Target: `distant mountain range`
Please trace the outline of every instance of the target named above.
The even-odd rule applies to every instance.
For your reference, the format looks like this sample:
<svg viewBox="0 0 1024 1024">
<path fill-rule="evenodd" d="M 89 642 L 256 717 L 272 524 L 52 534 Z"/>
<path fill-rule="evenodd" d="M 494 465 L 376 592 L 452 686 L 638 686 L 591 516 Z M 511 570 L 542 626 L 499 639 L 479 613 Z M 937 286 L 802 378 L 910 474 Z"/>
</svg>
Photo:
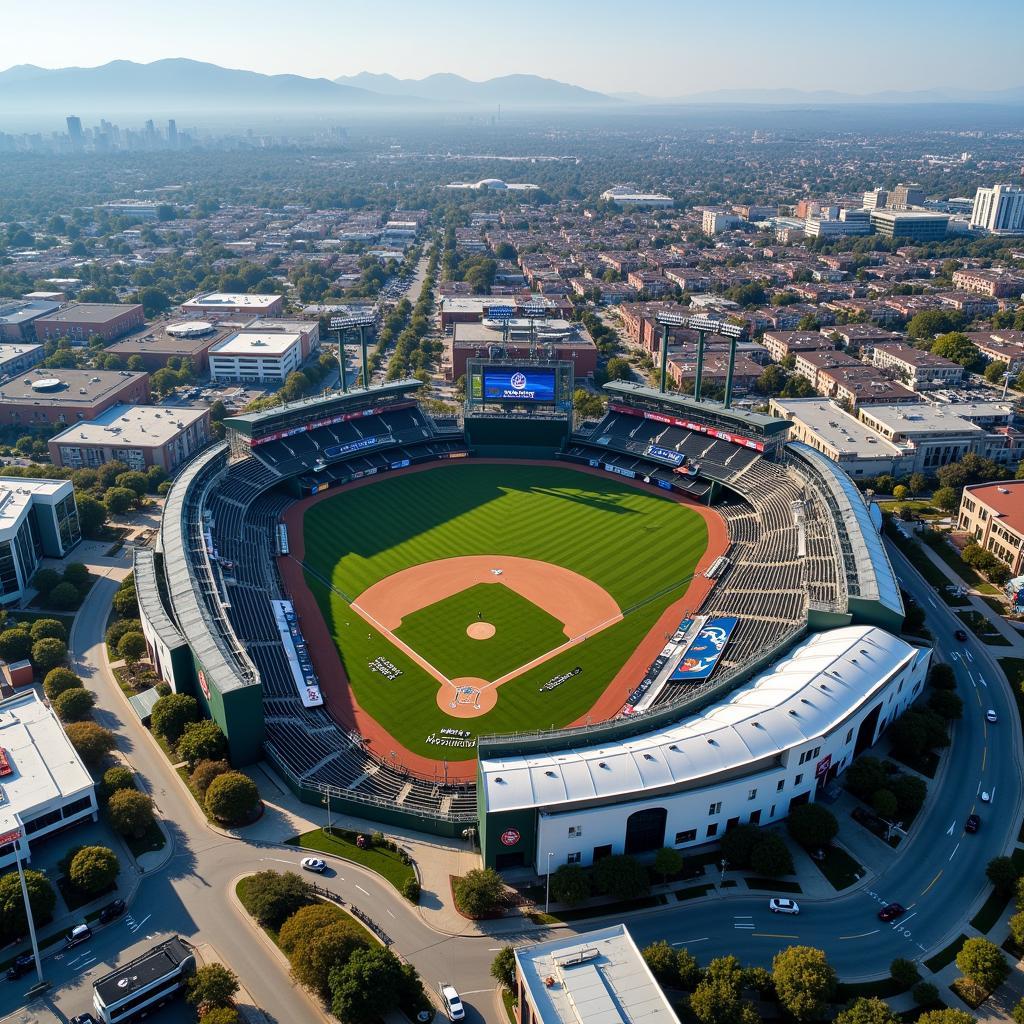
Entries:
<svg viewBox="0 0 1024 1024">
<path fill-rule="evenodd" d="M 889 91 L 860 95 L 836 91 L 803 91 L 791 89 L 723 89 L 663 99 L 630 92 L 613 96 L 536 75 L 509 75 L 478 82 L 453 74 L 436 74 L 420 79 L 400 79 L 388 74 L 362 73 L 333 80 L 292 75 L 266 75 L 177 57 L 144 64 L 120 60 L 97 67 L 46 69 L 24 63 L 0 72 L 0 115 L 103 115 L 144 114 L 148 116 L 226 113 L 323 114 L 330 112 L 424 112 L 435 109 L 554 109 L 622 110 L 628 106 L 726 105 L 814 106 L 848 104 L 929 104 L 968 103 L 1017 106 L 1024 104 L 1024 86 L 1000 91 L 941 89 L 909 92 Z"/>
<path fill-rule="evenodd" d="M 393 97 L 415 98 L 440 104 L 474 104 L 492 106 L 496 104 L 523 106 L 573 106 L 617 103 L 614 99 L 604 94 L 554 80 L 533 75 L 514 74 L 476 82 L 455 74 L 439 73 L 420 79 L 399 79 L 391 75 L 362 72 L 356 75 L 336 78 L 335 83 Z"/>
</svg>

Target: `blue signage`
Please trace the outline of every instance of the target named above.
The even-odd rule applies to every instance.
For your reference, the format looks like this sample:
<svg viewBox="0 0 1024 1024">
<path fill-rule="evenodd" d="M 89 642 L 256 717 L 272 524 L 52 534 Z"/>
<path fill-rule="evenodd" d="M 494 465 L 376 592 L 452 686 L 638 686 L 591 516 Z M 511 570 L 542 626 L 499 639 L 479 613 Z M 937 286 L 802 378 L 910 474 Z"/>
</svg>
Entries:
<svg viewBox="0 0 1024 1024">
<path fill-rule="evenodd" d="M 739 620 L 735 617 L 719 617 L 709 619 L 688 648 L 671 675 L 670 681 L 700 681 L 708 678 L 716 666 Z"/>
<path fill-rule="evenodd" d="M 550 368 L 507 368 L 485 367 L 483 373 L 483 394 L 485 399 L 516 402 L 540 402 L 553 403 L 555 399 L 555 370 Z"/>
<path fill-rule="evenodd" d="M 488 309 L 487 316 L 490 319 L 500 320 L 505 319 L 513 319 L 515 315 L 515 311 L 514 306 L 502 305 L 500 306 L 493 306 Z"/>
<path fill-rule="evenodd" d="M 373 447 L 390 440 L 390 437 L 371 436 L 343 444 L 330 446 L 323 449 L 324 457 L 331 459 L 358 451 Z"/>
<path fill-rule="evenodd" d="M 680 466 L 683 462 L 685 457 L 680 453 L 673 449 L 668 449 L 655 445 L 649 445 L 645 452 L 645 456 L 657 459 L 668 463 L 674 466 Z"/>
<path fill-rule="evenodd" d="M 660 488 L 670 491 L 673 489 L 671 482 L 663 479 L 658 479 L 656 482 Z"/>
</svg>

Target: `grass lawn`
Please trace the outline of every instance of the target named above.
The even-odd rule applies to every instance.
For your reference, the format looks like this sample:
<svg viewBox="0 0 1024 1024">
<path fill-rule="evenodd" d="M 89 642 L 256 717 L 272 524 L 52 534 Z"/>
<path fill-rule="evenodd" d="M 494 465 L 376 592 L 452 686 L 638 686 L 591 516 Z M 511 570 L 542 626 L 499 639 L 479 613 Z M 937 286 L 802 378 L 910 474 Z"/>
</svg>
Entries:
<svg viewBox="0 0 1024 1024">
<path fill-rule="evenodd" d="M 448 677 L 472 676 L 489 680 L 497 679 L 533 658 L 557 647 L 567 640 L 562 623 L 503 584 L 482 583 L 406 616 L 396 635 Z M 494 626 L 495 636 L 487 640 L 471 639 L 465 629 L 479 618 Z"/>
<path fill-rule="evenodd" d="M 957 617 L 980 639 L 989 646 L 1011 646 L 1009 641 L 993 627 L 987 618 L 980 613 L 972 610 L 960 611 L 956 613 Z"/>
<path fill-rule="evenodd" d="M 512 1024 L 516 1023 L 515 1010 L 515 1001 L 512 992 L 506 988 L 502 988 L 502 1001 L 508 1021 Z"/>
<path fill-rule="evenodd" d="M 924 961 L 924 964 L 931 972 L 936 973 L 953 962 L 967 940 L 968 936 L 962 934 L 949 945 L 929 959 Z"/>
<path fill-rule="evenodd" d="M 124 840 L 133 856 L 137 858 L 141 854 L 158 851 L 165 846 L 165 840 L 163 832 L 154 821 L 141 837 L 125 837 Z"/>
<path fill-rule="evenodd" d="M 912 511 L 921 518 L 934 519 L 942 519 L 950 514 L 937 508 L 924 499 L 911 499 L 903 501 L 892 501 L 878 502 L 879 506 L 883 512 L 893 513 L 898 519 L 900 511 L 906 509 Z"/>
<path fill-rule="evenodd" d="M 994 888 L 984 903 L 977 913 L 971 920 L 971 926 L 983 934 L 987 933 L 997 922 L 1005 909 L 1011 896 Z"/>
<path fill-rule="evenodd" d="M 323 829 L 317 829 L 286 840 L 287 845 L 299 846 L 339 857 L 359 864 L 377 873 L 386 879 L 400 892 L 406 881 L 416 876 L 411 865 L 403 863 L 397 852 L 379 847 L 364 849 L 357 846 L 355 840 L 356 834 L 337 829 L 330 833 Z"/>
<path fill-rule="evenodd" d="M 411 566 L 447 557 L 488 554 L 533 558 L 562 566 L 601 585 L 626 613 L 621 622 L 502 686 L 496 708 L 472 722 L 474 734 L 563 726 L 584 715 L 667 605 L 683 596 L 707 541 L 707 529 L 699 514 L 664 497 L 563 467 L 464 464 L 409 476 L 390 477 L 309 507 L 304 522 L 308 583 L 333 634 L 359 705 L 412 751 L 434 757 L 438 750 L 425 742 L 430 733 L 453 723 L 436 703 L 437 681 L 359 619 L 348 604 L 374 582 Z M 471 675 L 493 641 L 466 641 L 460 643 L 471 655 L 467 670 L 450 663 L 456 675 Z M 384 655 L 404 674 L 391 682 L 369 669 L 370 661 Z M 580 665 L 583 671 L 558 689 L 540 692 L 544 681 Z M 460 608 L 452 630 L 463 630 L 480 609 L 469 603 Z M 471 759 L 476 749 L 445 748 L 448 759 Z M 533 648 L 529 635 L 512 638 Z M 512 616 L 511 602 L 496 611 Z M 524 627 L 541 619 L 521 617 Z M 419 614 L 406 620 L 417 629 Z M 483 677 L 494 678 L 493 667 Z"/>
<path fill-rule="evenodd" d="M 842 890 L 857 882 L 864 873 L 864 868 L 844 850 L 838 847 L 832 846 L 825 849 L 825 858 L 821 861 L 813 861 L 822 873 L 836 890 Z"/>
</svg>

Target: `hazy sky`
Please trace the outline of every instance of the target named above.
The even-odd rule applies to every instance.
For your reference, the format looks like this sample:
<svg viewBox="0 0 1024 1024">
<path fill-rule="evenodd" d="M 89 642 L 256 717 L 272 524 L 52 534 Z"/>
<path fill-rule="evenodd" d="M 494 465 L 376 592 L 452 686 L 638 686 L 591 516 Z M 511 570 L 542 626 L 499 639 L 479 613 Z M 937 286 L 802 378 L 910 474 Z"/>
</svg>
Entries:
<svg viewBox="0 0 1024 1024">
<path fill-rule="evenodd" d="M 0 68 L 27 62 L 47 67 L 100 64 L 119 58 L 146 62 L 165 57 L 186 57 L 263 72 L 332 77 L 366 70 L 413 78 L 448 70 L 476 80 L 516 72 L 539 74 L 600 90 L 672 96 L 708 89 L 760 87 L 831 88 L 854 92 L 948 86 L 993 89 L 1024 85 L 1020 46 L 1024 35 L 1023 0 L 846 0 L 641 0 L 503 0 L 285 0 L 52 0 L 43 7 L 24 0 L 0 0 Z"/>
</svg>

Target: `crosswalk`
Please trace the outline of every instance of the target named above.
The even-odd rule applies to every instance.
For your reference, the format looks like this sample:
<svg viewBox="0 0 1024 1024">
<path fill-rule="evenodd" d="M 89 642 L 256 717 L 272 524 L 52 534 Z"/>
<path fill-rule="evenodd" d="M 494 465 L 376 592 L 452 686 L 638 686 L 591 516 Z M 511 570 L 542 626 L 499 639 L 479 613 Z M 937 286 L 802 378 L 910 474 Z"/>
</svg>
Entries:
<svg viewBox="0 0 1024 1024">
<path fill-rule="evenodd" d="M 752 915 L 734 915 L 734 928 L 737 929 L 753 930 L 755 926 L 752 919 Z"/>
</svg>

